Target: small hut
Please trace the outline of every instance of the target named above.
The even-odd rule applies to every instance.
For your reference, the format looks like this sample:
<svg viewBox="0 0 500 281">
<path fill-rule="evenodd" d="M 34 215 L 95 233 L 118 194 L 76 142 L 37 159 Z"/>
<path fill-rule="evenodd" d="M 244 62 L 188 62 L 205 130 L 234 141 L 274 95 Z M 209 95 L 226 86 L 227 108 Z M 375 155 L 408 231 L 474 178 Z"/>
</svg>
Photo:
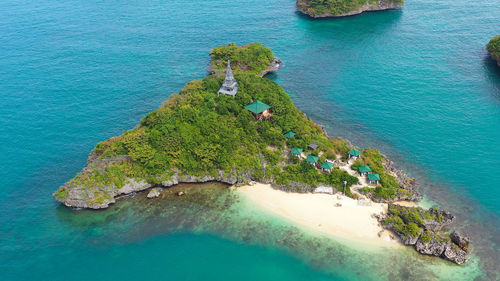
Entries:
<svg viewBox="0 0 500 281">
<path fill-rule="evenodd" d="M 245 109 L 250 110 L 257 120 L 267 120 L 271 117 L 270 106 L 258 100 L 257 100 L 245 106 Z"/>
<path fill-rule="evenodd" d="M 357 160 L 360 155 L 361 155 L 361 151 L 354 148 L 352 149 L 348 152 L 349 156 L 349 159 Z"/>
<path fill-rule="evenodd" d="M 322 163 L 321 166 L 320 165 L 322 171 L 327 172 L 331 172 L 333 168 L 334 164 L 333 162 L 326 161 Z"/>
<path fill-rule="evenodd" d="M 313 142 L 314 143 L 312 143 L 307 147 L 311 150 L 314 150 L 319 147 L 318 146 L 318 145 Z"/>
<path fill-rule="evenodd" d="M 368 175 L 368 180 L 370 185 L 378 185 L 381 179 L 380 178 L 379 174 L 375 173 L 371 173 L 369 174 Z"/>
<path fill-rule="evenodd" d="M 319 158 L 318 156 L 308 155 L 306 159 L 306 162 L 314 166 L 314 164 L 315 166 Z"/>
<path fill-rule="evenodd" d="M 371 172 L 371 168 L 368 166 L 360 166 L 358 169 L 359 173 L 361 176 L 366 175 L 370 172 Z"/>
<path fill-rule="evenodd" d="M 299 158 L 300 158 L 303 151 L 303 149 L 301 148 L 293 147 L 291 150 L 291 154 Z"/>
<path fill-rule="evenodd" d="M 287 139 L 292 138 L 296 135 L 294 132 L 290 131 L 284 134 L 284 135 Z"/>
</svg>

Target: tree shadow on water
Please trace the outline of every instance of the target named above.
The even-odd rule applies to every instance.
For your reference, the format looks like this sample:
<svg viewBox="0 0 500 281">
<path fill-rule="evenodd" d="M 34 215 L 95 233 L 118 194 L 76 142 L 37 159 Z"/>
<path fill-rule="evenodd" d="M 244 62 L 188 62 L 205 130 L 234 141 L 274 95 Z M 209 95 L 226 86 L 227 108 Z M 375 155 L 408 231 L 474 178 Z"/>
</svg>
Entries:
<svg viewBox="0 0 500 281">
<path fill-rule="evenodd" d="M 403 9 L 393 9 L 395 10 L 390 10 L 370 12 L 364 12 L 360 14 L 350 16 L 323 18 L 313 18 L 297 11 L 296 14 L 302 24 L 312 33 L 324 36 L 326 30 L 330 34 L 342 33 L 354 35 L 367 32 L 374 33 L 378 33 L 385 32 L 400 21 L 403 14 Z"/>
</svg>

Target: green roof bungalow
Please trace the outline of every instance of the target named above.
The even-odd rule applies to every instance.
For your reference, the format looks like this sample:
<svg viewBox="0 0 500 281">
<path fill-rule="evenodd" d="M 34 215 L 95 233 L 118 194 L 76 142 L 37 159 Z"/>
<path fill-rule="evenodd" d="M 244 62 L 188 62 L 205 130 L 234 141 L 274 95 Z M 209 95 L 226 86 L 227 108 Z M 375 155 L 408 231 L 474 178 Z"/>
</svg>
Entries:
<svg viewBox="0 0 500 281">
<path fill-rule="evenodd" d="M 252 102 L 244 107 L 246 109 L 252 112 L 252 113 L 258 121 L 259 120 L 267 120 L 271 117 L 270 106 L 258 100 L 254 101 L 252 99 Z"/>
<path fill-rule="evenodd" d="M 358 170 L 360 175 L 367 175 L 370 171 L 371 173 L 371 168 L 368 166 L 359 166 Z"/>
<path fill-rule="evenodd" d="M 378 185 L 381 179 L 380 178 L 379 174 L 375 173 L 371 173 L 369 174 L 368 175 L 368 181 L 370 185 Z"/>
<path fill-rule="evenodd" d="M 289 139 L 289 138 L 293 138 L 296 134 L 294 132 L 290 131 L 286 133 L 285 132 L 284 136 Z"/>
<path fill-rule="evenodd" d="M 349 159 L 352 159 L 357 160 L 360 155 L 361 155 L 361 151 L 354 148 L 352 149 L 348 152 L 349 155 Z"/>
<path fill-rule="evenodd" d="M 303 151 L 303 149 L 301 148 L 293 147 L 291 150 L 291 154 L 299 158 L 300 158 Z"/>
<path fill-rule="evenodd" d="M 334 163 L 329 161 L 326 161 L 322 163 L 320 167 L 321 167 L 322 171 L 327 172 L 331 172 L 332 168 L 333 170 Z"/>
<path fill-rule="evenodd" d="M 306 162 L 312 165 L 315 165 L 319 158 L 318 156 L 308 155 L 306 159 Z"/>
<path fill-rule="evenodd" d="M 319 147 L 316 143 L 312 143 L 310 144 L 309 144 L 308 148 L 311 150 L 315 150 Z"/>
</svg>

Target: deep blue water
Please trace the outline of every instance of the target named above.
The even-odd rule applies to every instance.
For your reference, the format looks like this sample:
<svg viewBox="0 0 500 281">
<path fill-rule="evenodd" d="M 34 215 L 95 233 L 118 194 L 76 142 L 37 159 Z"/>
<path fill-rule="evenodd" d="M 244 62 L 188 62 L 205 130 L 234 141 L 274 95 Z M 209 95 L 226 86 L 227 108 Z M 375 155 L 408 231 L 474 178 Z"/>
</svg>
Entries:
<svg viewBox="0 0 500 281">
<path fill-rule="evenodd" d="M 0 254 L 0 273 L 3 280 L 44 279 L 112 279 L 138 279 L 197 280 L 203 278 L 210 280 L 315 280 L 340 278 L 315 269 L 300 259 L 274 248 L 250 245 L 215 235 L 150 233 L 117 243 L 109 241 L 110 234 L 129 233 L 134 224 L 121 225 L 111 218 L 87 224 L 67 224 L 60 214 L 72 211 L 62 209 L 51 199 L 51 193 L 85 166 L 87 155 L 96 143 L 135 126 L 143 115 L 154 109 L 172 93 L 180 90 L 187 81 L 205 77 L 210 48 L 232 42 L 242 44 L 259 41 L 271 48 L 287 67 L 271 77 L 289 92 L 296 105 L 316 121 L 326 126 L 331 136 L 343 136 L 362 146 L 375 146 L 393 158 L 421 182 L 427 199 L 455 212 L 468 226 L 463 228 L 472 233 L 480 267 L 491 276 L 498 273 L 495 263 L 500 255 L 500 179 L 496 170 L 500 157 L 500 70 L 487 56 L 484 46 L 492 36 L 500 33 L 500 5 L 496 1 L 431 0 L 408 0 L 403 9 L 332 20 L 313 20 L 296 14 L 293 0 L 203 1 L 198 0 L 104 1 L 7 0 L 0 2 Z"/>
</svg>

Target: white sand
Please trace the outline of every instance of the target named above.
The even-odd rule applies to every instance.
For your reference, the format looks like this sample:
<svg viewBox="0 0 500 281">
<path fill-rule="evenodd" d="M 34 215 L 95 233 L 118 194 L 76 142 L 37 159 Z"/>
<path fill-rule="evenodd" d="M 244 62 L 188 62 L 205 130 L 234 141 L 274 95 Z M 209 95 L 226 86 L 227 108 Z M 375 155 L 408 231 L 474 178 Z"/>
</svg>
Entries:
<svg viewBox="0 0 500 281">
<path fill-rule="evenodd" d="M 310 230 L 317 231 L 338 238 L 369 244 L 373 244 L 383 246 L 395 246 L 400 245 L 397 241 L 390 238 L 389 232 L 383 230 L 376 219 L 372 215 L 382 213 L 387 211 L 387 204 L 376 203 L 369 201 L 370 205 L 366 206 L 358 203 L 358 201 L 338 194 L 334 195 L 325 194 L 299 193 L 290 193 L 273 189 L 270 185 L 257 184 L 238 187 L 237 190 L 242 196 L 268 211 Z M 341 207 L 336 206 L 336 203 L 341 203 Z"/>
<path fill-rule="evenodd" d="M 398 201 L 393 203 L 395 204 L 406 207 L 419 207 L 419 204 L 417 202 L 407 201 Z"/>
</svg>

